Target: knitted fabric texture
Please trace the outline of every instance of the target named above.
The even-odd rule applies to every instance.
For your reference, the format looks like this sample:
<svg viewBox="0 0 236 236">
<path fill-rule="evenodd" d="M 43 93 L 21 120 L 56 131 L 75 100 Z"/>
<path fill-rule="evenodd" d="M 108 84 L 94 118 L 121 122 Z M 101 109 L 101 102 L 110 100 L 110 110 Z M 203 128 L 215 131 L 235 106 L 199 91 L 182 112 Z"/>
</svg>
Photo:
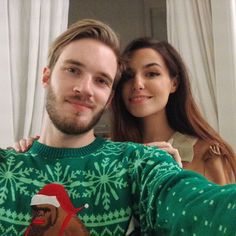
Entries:
<svg viewBox="0 0 236 236">
<path fill-rule="evenodd" d="M 121 143 L 97 138 L 94 142 L 83 148 L 51 148 L 36 141 L 27 153 L 18 153 L 12 150 L 0 150 L 0 235 L 16 236 L 23 235 L 31 220 L 31 199 L 47 184 L 59 184 L 64 186 L 67 191 L 70 200 L 61 199 L 58 192 L 47 191 L 42 194 L 56 196 L 59 203 L 67 210 L 73 210 L 88 202 L 89 207 L 77 213 L 79 218 L 93 236 L 125 235 L 129 232 L 133 232 L 137 229 L 144 235 L 197 235 L 235 235 L 236 229 L 235 221 L 236 217 L 236 185 L 230 185 L 222 187 L 209 182 L 196 173 L 182 170 L 166 152 L 153 147 L 146 147 L 142 145 L 131 143 Z"/>
</svg>

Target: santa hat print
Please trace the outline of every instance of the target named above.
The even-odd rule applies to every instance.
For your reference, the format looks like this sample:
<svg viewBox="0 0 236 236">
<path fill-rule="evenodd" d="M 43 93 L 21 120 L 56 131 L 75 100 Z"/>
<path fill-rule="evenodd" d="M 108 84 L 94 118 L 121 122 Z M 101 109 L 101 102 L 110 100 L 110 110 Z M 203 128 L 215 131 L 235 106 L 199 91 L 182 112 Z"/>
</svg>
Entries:
<svg viewBox="0 0 236 236">
<path fill-rule="evenodd" d="M 52 183 L 44 186 L 37 194 L 32 197 L 31 202 L 31 206 L 34 205 L 48 204 L 52 205 L 56 207 L 62 207 L 66 212 L 71 213 L 76 213 L 84 208 L 88 208 L 88 204 L 86 204 L 83 206 L 79 208 L 75 208 L 72 204 L 67 192 L 62 184 Z"/>
</svg>

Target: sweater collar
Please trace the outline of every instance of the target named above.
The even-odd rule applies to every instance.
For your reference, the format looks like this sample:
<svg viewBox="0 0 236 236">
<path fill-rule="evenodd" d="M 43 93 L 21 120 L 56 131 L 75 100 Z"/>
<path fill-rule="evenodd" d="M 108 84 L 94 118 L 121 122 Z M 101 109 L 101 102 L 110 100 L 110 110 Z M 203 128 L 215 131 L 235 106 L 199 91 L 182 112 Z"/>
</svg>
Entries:
<svg viewBox="0 0 236 236">
<path fill-rule="evenodd" d="M 106 140 L 100 137 L 96 137 L 96 138 L 93 142 L 86 146 L 79 148 L 59 148 L 48 146 L 39 142 L 36 139 L 33 144 L 29 151 L 30 153 L 39 155 L 44 157 L 51 158 L 70 157 L 77 157 L 82 155 L 86 155 L 94 152 L 100 147 L 102 146 L 105 141 Z"/>
</svg>

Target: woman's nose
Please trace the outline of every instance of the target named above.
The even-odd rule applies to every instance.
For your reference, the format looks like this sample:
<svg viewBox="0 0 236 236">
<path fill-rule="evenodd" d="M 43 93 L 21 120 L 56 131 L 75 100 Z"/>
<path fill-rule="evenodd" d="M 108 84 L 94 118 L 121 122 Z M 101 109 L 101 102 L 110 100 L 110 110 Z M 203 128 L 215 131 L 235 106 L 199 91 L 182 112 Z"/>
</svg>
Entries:
<svg viewBox="0 0 236 236">
<path fill-rule="evenodd" d="M 136 76 L 133 81 L 133 90 L 140 90 L 144 89 L 144 82 L 141 77 Z"/>
</svg>

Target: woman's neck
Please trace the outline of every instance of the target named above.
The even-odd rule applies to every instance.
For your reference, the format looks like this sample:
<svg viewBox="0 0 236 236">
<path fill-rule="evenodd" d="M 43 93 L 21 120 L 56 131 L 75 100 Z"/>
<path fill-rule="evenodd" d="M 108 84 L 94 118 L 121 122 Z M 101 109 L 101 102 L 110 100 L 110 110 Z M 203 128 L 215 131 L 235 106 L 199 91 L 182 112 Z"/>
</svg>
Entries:
<svg viewBox="0 0 236 236">
<path fill-rule="evenodd" d="M 158 141 L 156 142 L 164 141 L 168 141 L 172 136 L 175 132 L 170 126 L 167 119 L 166 115 L 161 115 L 157 114 L 159 115 L 155 115 L 147 117 L 142 120 L 142 129 L 143 139 L 143 143 L 153 142 Z"/>
</svg>

